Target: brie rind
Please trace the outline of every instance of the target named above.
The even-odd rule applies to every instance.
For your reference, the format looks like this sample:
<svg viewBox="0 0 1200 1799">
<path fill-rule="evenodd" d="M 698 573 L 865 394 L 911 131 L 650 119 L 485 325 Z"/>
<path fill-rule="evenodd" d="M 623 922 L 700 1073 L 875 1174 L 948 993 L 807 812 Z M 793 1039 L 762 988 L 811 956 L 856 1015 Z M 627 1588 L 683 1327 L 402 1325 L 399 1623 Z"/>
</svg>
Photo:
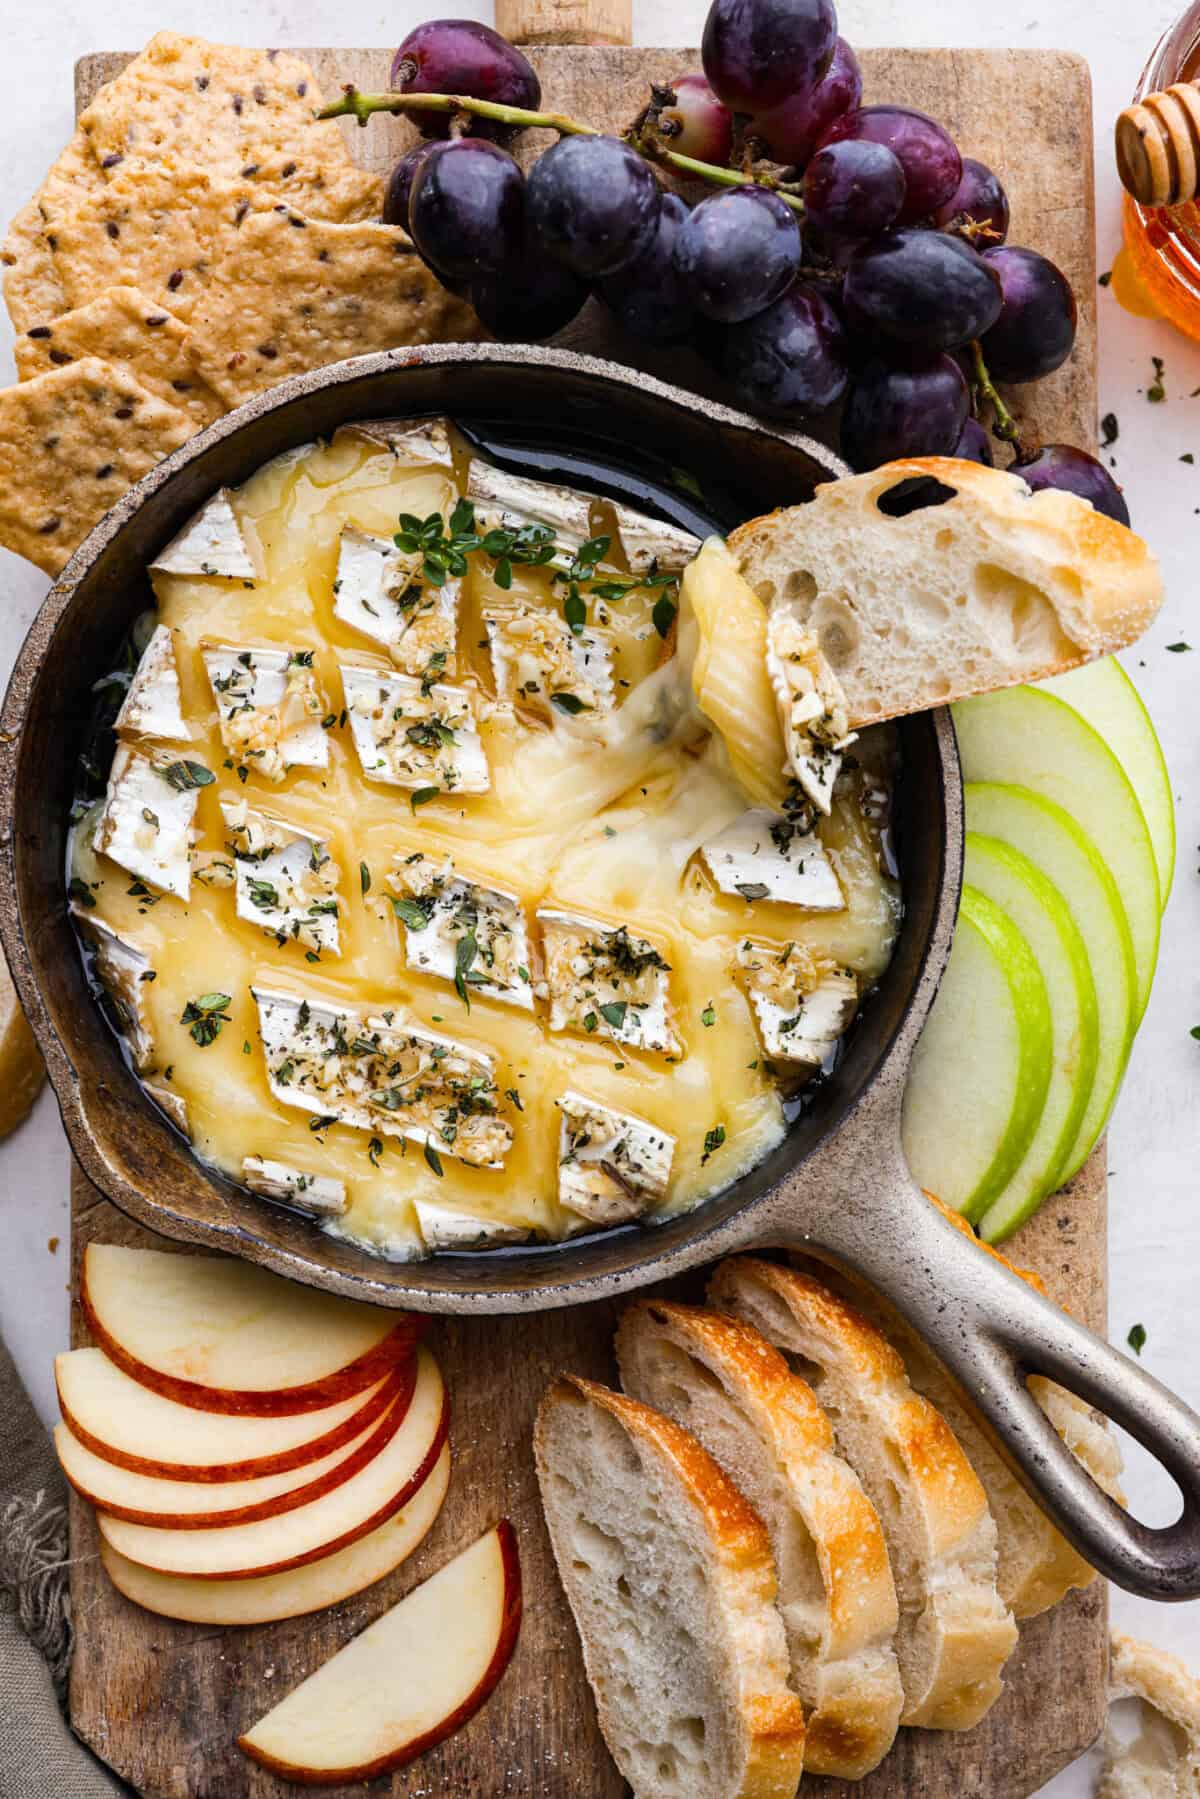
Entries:
<svg viewBox="0 0 1200 1799">
<path fill-rule="evenodd" d="M 525 1241 L 530 1234 L 525 1228 L 499 1220 L 482 1218 L 433 1205 L 417 1198 L 413 1202 L 419 1228 L 428 1250 L 479 1248 Z"/>
<path fill-rule="evenodd" d="M 838 878 L 816 832 L 800 832 L 786 816 L 764 808 L 753 808 L 733 820 L 726 828 L 702 845 L 700 853 L 718 888 L 725 893 L 739 896 L 751 902 L 764 901 L 798 906 L 810 910 L 834 911 L 846 908 Z"/>
<path fill-rule="evenodd" d="M 409 675 L 454 673 L 457 620 L 461 581 L 453 578 L 437 587 L 423 583 L 421 554 L 408 555 L 387 540 L 346 525 L 341 531 L 333 613 L 340 621 L 385 646 L 396 666 Z"/>
<path fill-rule="evenodd" d="M 544 989 L 550 1003 L 549 1028 L 553 1031 L 573 1030 L 671 1056 L 681 1055 L 682 1046 L 674 1029 L 669 1002 L 669 965 L 649 941 L 589 917 L 554 908 L 541 908 L 536 915 L 542 930 L 545 972 Z"/>
<path fill-rule="evenodd" d="M 841 754 L 857 737 L 849 728 L 846 697 L 815 636 L 805 630 L 798 619 L 783 607 L 768 614 L 766 667 L 775 695 L 784 738 L 787 765 L 806 795 L 825 815 L 831 811 L 833 787 L 841 767 Z"/>
<path fill-rule="evenodd" d="M 515 894 L 480 884 L 455 874 L 451 858 L 440 862 L 420 853 L 400 857 L 387 882 L 391 890 L 410 903 L 400 915 L 405 931 L 406 966 L 454 983 L 459 972 L 460 946 L 470 934 L 475 946 L 474 957 L 461 972 L 472 993 L 532 1011 L 533 1003 L 527 923 L 521 902 Z M 425 925 L 419 924 L 416 913 L 425 913 Z"/>
<path fill-rule="evenodd" d="M 110 771 L 104 804 L 97 821 L 93 847 L 145 882 L 186 900 L 190 892 L 190 843 L 198 796 L 196 785 L 177 786 L 171 777 L 171 769 L 188 767 L 184 760 L 165 751 L 141 752 L 118 740 Z"/>
<path fill-rule="evenodd" d="M 482 793 L 491 786 L 488 765 L 475 720 L 472 699 L 467 690 L 440 684 L 425 685 L 408 676 L 383 674 L 376 669 L 339 663 L 353 741 L 365 776 L 373 780 L 414 790 L 430 787 L 456 793 Z"/>
<path fill-rule="evenodd" d="M 561 1205 L 601 1227 L 619 1224 L 640 1216 L 666 1195 L 676 1139 L 637 1117 L 596 1103 L 570 1089 L 556 1101 L 561 1112 L 558 1197 Z"/>
<path fill-rule="evenodd" d="M 139 1073 L 144 1073 L 153 1063 L 155 1047 L 146 1016 L 145 1001 L 145 976 L 151 972 L 150 958 L 145 953 L 127 941 L 100 920 L 79 907 L 72 907 L 73 913 L 92 950 L 95 973 L 102 983 L 119 1017 L 134 1066 Z"/>
<path fill-rule="evenodd" d="M 190 1141 L 192 1136 L 189 1111 L 186 1099 L 163 1081 L 144 1081 L 144 1089 L 158 1107 L 163 1111 L 184 1137 Z"/>
<path fill-rule="evenodd" d="M 757 1019 L 765 1052 L 770 1059 L 816 1068 L 824 1062 L 852 1022 L 858 1008 L 858 991 L 854 975 L 845 969 L 830 969 L 819 974 L 814 985 L 806 990 L 806 968 L 804 955 L 792 955 L 795 945 L 779 946 L 745 942 L 739 946 L 738 960 L 747 977 L 746 986 Z"/>
<path fill-rule="evenodd" d="M 484 610 L 483 615 L 498 697 L 510 705 L 538 713 L 552 721 L 560 721 L 573 711 L 600 712 L 611 710 L 613 702 L 612 647 L 605 633 L 589 629 L 576 636 L 562 617 L 535 605 L 520 603 L 507 607 Z"/>
<path fill-rule="evenodd" d="M 223 744 L 241 765 L 271 781 L 282 781 L 291 767 L 324 768 L 329 764 L 328 736 L 321 722 L 324 709 L 310 662 L 297 659 L 297 652 L 281 646 L 245 646 L 209 643 L 202 646 L 203 660 L 216 701 Z"/>
<path fill-rule="evenodd" d="M 280 1103 L 377 1135 L 408 1138 L 475 1166 L 500 1167 L 512 1143 L 512 1129 L 499 1114 L 495 1058 L 487 1051 L 426 1030 L 392 1014 L 376 1018 L 272 989 L 254 987 L 270 1091 Z"/>
<path fill-rule="evenodd" d="M 357 423 L 351 428 L 358 434 L 386 446 L 400 464 L 413 467 L 432 465 L 452 469 L 453 456 L 447 421 L 443 418 L 429 418 L 415 421 L 401 420 L 374 420 Z"/>
<path fill-rule="evenodd" d="M 182 714 L 182 704 L 173 629 L 160 624 L 154 630 L 143 652 L 113 727 L 116 732 L 181 741 L 190 740 L 191 732 Z"/>
<path fill-rule="evenodd" d="M 242 1182 L 261 1197 L 291 1205 L 298 1209 L 316 1216 L 339 1216 L 345 1213 L 348 1203 L 345 1182 L 333 1177 L 308 1173 L 274 1160 L 249 1155 L 242 1162 Z"/>
<path fill-rule="evenodd" d="M 254 580 L 261 577 L 263 570 L 254 551 L 244 535 L 233 509 L 228 489 L 220 489 L 168 544 L 150 566 L 150 573 L 185 576 L 214 576 L 230 579 Z"/>
<path fill-rule="evenodd" d="M 494 529 L 519 530 L 533 523 L 549 527 L 565 557 L 555 557 L 556 565 L 568 560 L 594 534 L 591 521 L 595 499 L 571 489 L 517 475 L 478 460 L 469 463 L 466 496 L 474 505 L 477 525 L 485 532 Z M 699 551 L 701 541 L 688 532 L 616 502 L 612 506 L 630 571 L 635 574 L 681 570 Z M 606 566 L 614 566 L 612 557 L 605 558 Z"/>
<path fill-rule="evenodd" d="M 249 808 L 244 802 L 222 802 L 222 816 L 231 835 L 229 846 L 234 858 L 237 915 L 274 936 L 281 945 L 292 940 L 315 952 L 340 953 L 337 891 L 340 869 L 331 859 L 324 839 Z"/>
</svg>

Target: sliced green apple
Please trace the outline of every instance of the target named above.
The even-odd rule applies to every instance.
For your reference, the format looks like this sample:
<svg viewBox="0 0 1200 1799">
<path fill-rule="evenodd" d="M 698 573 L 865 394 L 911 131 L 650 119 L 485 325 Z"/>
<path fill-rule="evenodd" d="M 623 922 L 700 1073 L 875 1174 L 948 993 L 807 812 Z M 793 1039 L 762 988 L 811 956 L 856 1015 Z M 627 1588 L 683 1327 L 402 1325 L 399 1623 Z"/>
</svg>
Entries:
<svg viewBox="0 0 1200 1799">
<path fill-rule="evenodd" d="M 1001 840 L 967 832 L 964 880 L 998 906 L 1018 929 L 1037 960 L 1046 989 L 1052 1019 L 1052 1058 L 1050 1079 L 1041 1116 L 1022 1161 L 984 1216 L 981 1224 L 990 1237 L 1007 1235 L 1035 1210 L 1044 1196 L 1054 1191 L 1075 1147 L 1096 1072 L 1099 1036 L 1096 991 L 1086 946 L 1059 892 L 1023 853 Z"/>
<path fill-rule="evenodd" d="M 1123 906 L 1114 879 L 1085 834 L 1063 808 L 1024 788 L 997 783 L 970 783 L 966 789 L 966 820 L 968 829 L 1008 843 L 1025 854 L 1053 884 L 1065 901 L 1086 945 L 1094 981 L 1099 1028 L 1096 1072 L 1076 1143 L 1059 1175 L 1060 1185 L 1070 1179 L 1084 1161 L 1107 1122 L 1123 1076 L 1136 1025 L 1137 988 L 1133 946 Z"/>
<path fill-rule="evenodd" d="M 1037 1129 L 1049 1087 L 1053 1056 L 1052 1022 L 1045 983 L 1034 954 L 1015 925 L 997 905 L 969 886 L 964 887 L 953 950 L 936 1000 L 915 1052 L 905 1095 L 902 1124 L 905 1153 L 915 1179 L 944 1202 L 973 1220 L 983 1215 L 1019 1169 Z"/>
<path fill-rule="evenodd" d="M 1139 1021 L 1148 999 L 1157 957 L 1161 912 L 1157 866 L 1142 809 L 1130 781 L 1101 735 L 1072 707 L 1052 693 L 1029 687 L 1016 687 L 972 698 L 953 707 L 964 777 L 968 782 L 1001 781 L 1027 787 L 1062 806 L 1084 830 L 1117 882 L 1133 942 L 1138 992 L 1136 1015 Z"/>
<path fill-rule="evenodd" d="M 1148 712 L 1127 670 L 1114 658 L 1102 658 L 1062 675 L 1048 679 L 1038 685 L 1070 704 L 1100 733 L 1121 762 L 1141 805 L 1155 855 L 1160 885 L 1161 901 L 1164 908 L 1172 886 L 1176 849 L 1174 804 L 1166 761 Z"/>
</svg>

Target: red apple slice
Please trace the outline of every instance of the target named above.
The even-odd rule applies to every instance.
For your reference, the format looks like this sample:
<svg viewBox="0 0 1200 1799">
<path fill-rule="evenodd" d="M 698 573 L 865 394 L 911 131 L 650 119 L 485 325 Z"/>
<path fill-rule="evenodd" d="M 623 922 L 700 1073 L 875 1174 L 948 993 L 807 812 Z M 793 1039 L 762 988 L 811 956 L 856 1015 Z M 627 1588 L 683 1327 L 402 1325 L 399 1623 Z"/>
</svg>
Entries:
<svg viewBox="0 0 1200 1799">
<path fill-rule="evenodd" d="M 116 1589 L 133 1602 L 159 1615 L 216 1627 L 258 1625 L 300 1615 L 334 1606 L 388 1575 L 414 1551 L 437 1519 L 448 1487 L 451 1463 L 449 1446 L 444 1444 L 434 1465 L 409 1502 L 382 1525 L 341 1550 L 284 1573 L 239 1580 L 198 1579 L 161 1573 L 132 1563 L 101 1538 L 101 1560 Z"/>
<path fill-rule="evenodd" d="M 488 1699 L 512 1657 L 521 1617 L 521 1578 L 515 1534 L 506 1519 L 395 1605 L 298 1687 L 237 1741 L 248 1757 L 287 1779 L 309 1785 L 365 1781 L 400 1767 L 462 1727 Z"/>
<path fill-rule="evenodd" d="M 414 1362 L 408 1360 L 390 1381 L 390 1403 L 386 1411 L 349 1442 L 318 1461 L 298 1469 L 231 1483 L 183 1482 L 130 1472 L 105 1461 L 77 1440 L 64 1423 L 55 1428 L 55 1446 L 65 1476 L 82 1497 L 114 1517 L 159 1528 L 206 1529 L 271 1518 L 312 1502 L 353 1476 L 383 1449 L 401 1424 L 412 1397 L 415 1380 Z"/>
<path fill-rule="evenodd" d="M 359 1472 L 319 1498 L 295 1510 L 254 1522 L 199 1529 L 164 1529 L 117 1519 L 101 1511 L 98 1520 L 102 1535 L 118 1552 L 139 1564 L 165 1572 L 207 1578 L 239 1579 L 279 1573 L 334 1553 L 387 1521 L 409 1501 L 435 1462 L 448 1433 L 448 1403 L 440 1372 L 430 1352 L 418 1350 L 416 1384 L 405 1418 L 383 1448 Z"/>
<path fill-rule="evenodd" d="M 216 1483 L 249 1480 L 302 1467 L 323 1458 L 358 1436 L 393 1401 L 392 1373 L 362 1392 L 316 1411 L 269 1418 L 204 1412 L 171 1400 L 134 1380 L 96 1347 L 64 1352 L 56 1358 L 55 1373 L 61 1412 L 73 1436 L 97 1456 L 124 1469 L 170 1481 Z"/>
<path fill-rule="evenodd" d="M 239 1260 L 90 1244 L 84 1258 L 80 1297 L 90 1331 L 110 1358 L 135 1379 L 182 1404 L 210 1411 L 270 1416 L 315 1410 L 365 1390 L 410 1353 L 425 1324 L 412 1314 L 397 1314 L 298 1285 Z"/>
</svg>

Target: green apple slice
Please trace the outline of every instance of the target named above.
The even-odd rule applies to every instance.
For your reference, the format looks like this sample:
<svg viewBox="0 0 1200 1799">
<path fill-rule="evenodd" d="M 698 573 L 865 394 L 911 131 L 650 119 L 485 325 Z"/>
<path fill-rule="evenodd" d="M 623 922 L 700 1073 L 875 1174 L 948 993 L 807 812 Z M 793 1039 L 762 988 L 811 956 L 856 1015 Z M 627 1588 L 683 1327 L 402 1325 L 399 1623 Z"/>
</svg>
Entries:
<svg viewBox="0 0 1200 1799">
<path fill-rule="evenodd" d="M 1082 828 L 1115 878 L 1132 936 L 1137 974 L 1137 1020 L 1145 1010 L 1156 964 L 1161 917 L 1157 867 L 1145 819 L 1132 786 L 1114 754 L 1097 731 L 1058 696 L 1032 687 L 1016 687 L 980 696 L 953 706 L 964 777 L 968 782 L 996 781 L 1029 787 L 1064 808 Z"/>
<path fill-rule="evenodd" d="M 1155 856 L 1164 909 L 1172 886 L 1176 849 L 1174 804 L 1165 757 L 1147 710 L 1129 674 L 1115 658 L 1103 658 L 1038 684 L 1073 707 L 1099 732 L 1120 761 L 1142 807 Z"/>
<path fill-rule="evenodd" d="M 1081 1166 L 1107 1122 L 1124 1073 L 1136 1025 L 1137 984 L 1132 939 L 1115 881 L 1087 837 L 1063 809 L 1027 789 L 995 783 L 972 783 L 966 787 L 966 820 L 969 830 L 1002 840 L 1025 854 L 1053 884 L 1066 903 L 1087 950 L 1094 983 L 1098 1020 L 1098 1040 L 1095 1076 L 1074 1147 L 1059 1174 L 1059 1184 L 1066 1183 Z"/>
<path fill-rule="evenodd" d="M 1086 946 L 1060 893 L 1023 853 L 1003 841 L 969 832 L 966 838 L 964 880 L 1000 908 L 1021 933 L 1039 965 L 1048 997 L 1052 1024 L 1052 1060 L 1049 1086 L 1039 1122 L 1020 1165 L 982 1218 L 981 1228 L 991 1241 L 1009 1235 L 1059 1184 L 1060 1175 L 1074 1150 L 1095 1075 L 1099 1036 L 1096 991 Z"/>
<path fill-rule="evenodd" d="M 983 1215 L 1022 1164 L 1038 1126 L 1050 1082 L 1053 1053 L 1052 1021 L 1045 983 L 1035 957 L 1019 930 L 998 906 L 968 885 L 964 887 L 951 959 L 915 1052 L 904 1099 L 902 1129 L 905 1153 L 915 1179 L 944 1202 L 973 1220 Z"/>
</svg>

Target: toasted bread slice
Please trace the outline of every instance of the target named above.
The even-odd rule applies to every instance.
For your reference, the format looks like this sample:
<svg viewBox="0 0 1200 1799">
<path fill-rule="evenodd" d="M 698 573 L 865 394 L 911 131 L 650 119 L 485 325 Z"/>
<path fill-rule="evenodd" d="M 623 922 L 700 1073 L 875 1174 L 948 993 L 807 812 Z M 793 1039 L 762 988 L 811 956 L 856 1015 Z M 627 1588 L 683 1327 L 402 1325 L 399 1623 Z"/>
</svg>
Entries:
<svg viewBox="0 0 1200 1799">
<path fill-rule="evenodd" d="M 1016 1625 L 996 1590 L 996 1532 L 984 1490 L 944 1418 L 909 1385 L 901 1358 L 873 1324 L 807 1274 L 752 1258 L 735 1258 L 719 1266 L 709 1285 L 709 1303 L 757 1327 L 808 1381 L 833 1425 L 838 1452 L 852 1465 L 881 1517 L 901 1609 L 896 1648 L 905 1695 L 902 1723 L 940 1729 L 967 1729 L 979 1721 L 1002 1691 L 1001 1670 L 1017 1639 Z"/>
<path fill-rule="evenodd" d="M 1141 634 L 1162 604 L 1162 584 L 1157 562 L 1142 540 L 1074 495 L 1051 490 L 1033 494 L 1017 475 L 948 457 L 900 461 L 819 487 L 813 500 L 749 522 L 733 532 L 728 545 L 744 576 L 769 607 L 785 605 L 815 637 L 844 690 L 851 727 L 933 706 L 993 688 L 1041 679 L 1127 645 Z"/>
<path fill-rule="evenodd" d="M 639 1799 L 793 1799 L 803 1763 L 804 1723 L 800 1702 L 787 1686 L 788 1660 L 769 1539 L 764 1525 L 710 1456 L 685 1431 L 647 1406 L 582 1379 L 564 1376 L 550 1386 L 540 1408 L 534 1434 L 536 1464 L 554 1555 L 578 1627 L 602 1732 L 617 1765 Z"/>
<path fill-rule="evenodd" d="M 1148 1644 L 1114 1632 L 1111 1641 L 1110 1690 L 1113 1700 L 1132 1697 L 1143 1702 L 1142 1730 L 1130 1741 L 1122 1743 L 1110 1723 L 1104 1738 L 1105 1760 L 1096 1792 L 1098 1799 L 1194 1799 L 1200 1791 L 1200 1684 L 1179 1659 Z"/>
<path fill-rule="evenodd" d="M 833 1430 L 806 1383 L 790 1371 L 782 1356 L 752 1327 L 706 1309 L 650 1299 L 628 1307 L 617 1334 L 616 1351 L 624 1388 L 689 1430 L 718 1461 L 767 1526 L 774 1551 L 794 1689 L 804 1705 L 807 1724 L 805 1771 L 857 1780 L 877 1766 L 893 1742 L 904 1700 L 892 1642 L 898 1622 L 897 1601 L 880 1520 L 852 1470 L 833 1450 Z"/>
</svg>

